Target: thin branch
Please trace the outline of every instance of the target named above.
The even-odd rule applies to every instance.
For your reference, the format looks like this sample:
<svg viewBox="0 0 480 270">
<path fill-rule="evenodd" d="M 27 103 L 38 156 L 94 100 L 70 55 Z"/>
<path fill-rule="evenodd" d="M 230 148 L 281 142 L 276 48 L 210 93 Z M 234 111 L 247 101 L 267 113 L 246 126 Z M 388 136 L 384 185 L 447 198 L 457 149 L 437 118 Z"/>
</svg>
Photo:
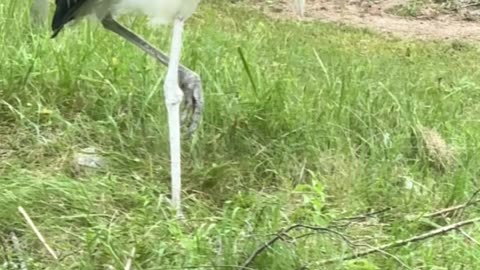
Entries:
<svg viewBox="0 0 480 270">
<path fill-rule="evenodd" d="M 38 229 L 37 228 L 27 213 L 23 208 L 24 207 L 19 206 L 18 209 L 25 219 L 27 223 L 32 229 L 36 235 L 37 237 L 47 250 L 50 254 L 55 260 L 58 260 L 58 256 L 57 255 L 54 251 L 47 243 L 45 239 Z"/>
<path fill-rule="evenodd" d="M 410 269 L 408 266 L 397 257 L 396 256 L 385 251 L 379 250 L 377 251 L 387 256 L 392 258 L 396 261 L 406 269 Z M 355 243 L 347 238 L 345 236 L 344 241 L 347 242 L 350 246 L 355 247 L 362 247 L 372 248 L 372 246 L 364 243 L 360 244 Z M 307 237 L 311 235 L 315 234 L 315 232 L 309 232 L 296 237 L 293 239 L 299 239 Z M 344 237 L 343 234 L 342 237 Z"/>
<path fill-rule="evenodd" d="M 412 269 L 404 263 L 401 259 L 394 255 L 384 250 L 382 250 L 367 244 L 359 244 L 356 246 L 362 246 L 367 247 L 372 249 L 376 249 L 377 251 L 385 256 L 390 257 L 396 261 L 402 266 L 406 269 Z"/>
<path fill-rule="evenodd" d="M 476 196 L 480 193 L 480 189 L 477 189 L 470 197 L 468 201 L 464 204 L 466 206 L 465 207 L 460 209 L 459 211 L 455 213 L 455 217 L 461 217 L 468 206 L 472 205 Z M 459 228 L 458 231 L 467 239 L 473 243 L 479 246 L 480 246 L 480 242 L 479 242 L 474 238 L 471 236 L 466 232 L 463 229 Z M 449 223 L 447 219 L 444 216 L 444 219 L 447 224 Z"/>
<path fill-rule="evenodd" d="M 469 200 L 468 200 L 466 204 L 467 206 L 471 205 L 474 200 L 475 197 L 479 194 L 480 194 L 480 189 L 477 189 L 471 196 Z"/>
<path fill-rule="evenodd" d="M 427 218 L 431 218 L 441 216 L 453 212 L 457 211 L 462 210 L 462 213 L 467 208 L 473 205 L 480 203 L 480 199 L 475 199 L 476 196 L 480 194 L 480 189 L 475 191 L 467 202 L 462 204 L 453 206 L 435 211 L 435 212 L 424 214 L 423 217 Z M 351 224 L 352 221 L 359 220 L 364 220 L 370 217 L 377 216 L 384 213 L 392 210 L 394 208 L 388 207 L 383 209 L 369 213 L 364 214 L 350 217 L 342 218 L 336 220 L 333 222 L 350 221 L 347 225 Z"/>
<path fill-rule="evenodd" d="M 461 208 L 458 212 L 455 213 L 455 217 L 461 217 L 463 214 L 466 208 L 472 205 L 476 196 L 480 193 L 480 189 L 477 189 L 470 197 L 468 201 L 465 203 L 465 207 Z"/>
<path fill-rule="evenodd" d="M 441 216 L 448 213 L 453 212 L 458 210 L 463 209 L 472 205 L 476 204 L 480 202 L 480 199 L 476 199 L 478 200 L 473 200 L 469 202 L 462 204 L 446 208 L 442 209 L 432 213 L 425 214 L 423 217 L 431 218 L 434 217 Z"/>
<path fill-rule="evenodd" d="M 357 222 L 360 223 L 365 222 L 370 218 L 374 217 L 378 217 L 393 209 L 392 207 L 389 207 L 375 211 L 359 215 L 348 217 L 342 218 L 335 220 L 332 221 L 332 225 L 329 227 L 341 228 L 345 228 Z M 374 224 L 376 225 L 371 225 L 374 226 L 382 226 L 382 224 Z M 368 226 L 368 224 L 361 224 L 364 226 Z"/>
<path fill-rule="evenodd" d="M 467 233 L 462 229 L 459 229 L 459 230 L 462 234 L 463 235 L 469 240 L 473 243 L 479 246 L 480 246 L 480 242 L 479 242 L 474 238 Z"/>
<path fill-rule="evenodd" d="M 297 229 L 307 229 L 312 230 L 318 233 L 320 232 L 324 232 L 328 233 L 333 234 L 340 237 L 344 241 L 353 246 L 354 244 L 344 235 L 334 230 L 323 227 L 318 227 L 300 224 L 296 224 L 284 229 L 279 231 L 275 236 L 265 243 L 257 248 L 247 259 L 241 266 L 243 268 L 248 268 L 258 256 L 262 253 L 268 248 L 270 247 L 276 242 L 283 239 L 290 231 Z M 307 233 L 299 237 L 301 238 L 307 236 Z M 290 235 L 289 238 L 293 238 Z"/>
<path fill-rule="evenodd" d="M 320 265 L 324 265 L 334 263 L 334 262 L 350 260 L 365 256 L 392 248 L 397 247 L 403 246 L 407 244 L 416 242 L 420 241 L 440 235 L 441 235 L 453 230 L 456 230 L 461 227 L 472 224 L 476 222 L 480 221 L 480 217 L 460 222 L 433 230 L 426 233 L 409 238 L 408 239 L 400 240 L 366 250 L 349 256 L 341 257 L 330 259 L 320 262 Z"/>
<path fill-rule="evenodd" d="M 388 207 L 386 208 L 368 213 L 360 215 L 350 217 L 342 218 L 334 221 L 338 222 L 336 221 L 357 220 L 364 220 L 370 217 L 377 216 L 384 213 L 389 211 L 393 209 L 390 207 Z"/>
<path fill-rule="evenodd" d="M 173 267 L 163 268 L 161 269 L 170 270 L 174 270 L 197 269 L 231 269 L 250 270 L 256 270 L 256 269 L 248 267 L 245 267 L 233 265 L 203 265 L 201 266 L 191 266 Z"/>
<path fill-rule="evenodd" d="M 256 257 L 269 247 L 275 243 L 277 241 L 281 239 L 281 235 L 277 235 L 261 246 L 256 249 L 251 255 L 242 265 L 242 267 L 249 267 L 250 264 L 254 261 Z"/>
<path fill-rule="evenodd" d="M 325 232 L 336 235 L 337 236 L 343 240 L 345 242 L 351 246 L 355 246 L 355 244 L 347 237 L 343 234 L 337 231 L 327 228 L 323 227 L 319 227 L 307 225 L 297 224 L 295 228 L 300 228 L 312 230 L 318 232 Z"/>
</svg>

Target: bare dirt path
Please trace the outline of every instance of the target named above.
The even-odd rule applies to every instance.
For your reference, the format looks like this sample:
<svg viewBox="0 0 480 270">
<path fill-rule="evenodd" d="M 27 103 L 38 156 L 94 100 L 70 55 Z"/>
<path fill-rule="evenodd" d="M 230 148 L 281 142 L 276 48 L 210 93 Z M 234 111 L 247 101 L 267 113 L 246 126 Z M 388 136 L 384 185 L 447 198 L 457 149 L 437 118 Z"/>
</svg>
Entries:
<svg viewBox="0 0 480 270">
<path fill-rule="evenodd" d="M 437 5 L 426 5 L 419 9 L 415 16 L 400 16 L 392 14 L 393 9 L 408 5 L 407 0 L 381 0 L 377 1 L 351 0 L 307 0 L 306 11 L 306 16 L 300 20 L 310 21 L 316 20 L 339 23 L 359 27 L 363 27 L 397 37 L 406 38 L 438 40 L 457 40 L 480 41 L 480 24 L 476 11 L 469 10 L 470 6 L 454 11 L 447 11 L 443 10 Z M 293 10 L 292 0 L 280 0 L 274 3 L 267 4 L 266 2 L 259 0 L 258 3 L 264 12 L 273 17 L 280 19 L 299 19 Z"/>
</svg>

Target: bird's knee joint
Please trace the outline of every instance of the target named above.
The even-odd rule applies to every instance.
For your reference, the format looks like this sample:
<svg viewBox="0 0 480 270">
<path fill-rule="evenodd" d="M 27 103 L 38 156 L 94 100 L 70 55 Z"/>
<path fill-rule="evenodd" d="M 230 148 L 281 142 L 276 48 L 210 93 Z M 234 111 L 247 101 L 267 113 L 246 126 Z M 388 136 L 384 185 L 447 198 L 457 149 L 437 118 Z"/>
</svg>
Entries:
<svg viewBox="0 0 480 270">
<path fill-rule="evenodd" d="M 184 94 L 183 93 L 178 86 L 176 87 L 171 87 L 167 85 L 164 87 L 165 93 L 165 101 L 167 105 L 167 106 L 171 106 L 180 105 L 181 101 L 182 102 Z"/>
<path fill-rule="evenodd" d="M 187 84 L 188 85 L 194 85 L 199 84 L 201 83 L 201 79 L 199 75 L 197 73 L 190 71 L 180 71 L 179 77 L 180 79 L 181 84 L 183 85 Z"/>
</svg>

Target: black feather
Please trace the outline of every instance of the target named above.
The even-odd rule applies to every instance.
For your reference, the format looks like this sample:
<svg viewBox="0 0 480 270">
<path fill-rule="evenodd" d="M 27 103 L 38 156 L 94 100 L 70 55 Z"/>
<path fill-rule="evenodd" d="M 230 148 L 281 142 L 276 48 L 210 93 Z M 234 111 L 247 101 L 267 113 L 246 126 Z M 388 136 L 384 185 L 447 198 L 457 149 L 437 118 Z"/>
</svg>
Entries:
<svg viewBox="0 0 480 270">
<path fill-rule="evenodd" d="M 55 0 L 56 7 L 54 15 L 52 22 L 52 27 L 53 33 L 52 38 L 55 38 L 59 34 L 66 24 L 75 19 L 76 16 L 81 7 L 89 0 Z"/>
</svg>

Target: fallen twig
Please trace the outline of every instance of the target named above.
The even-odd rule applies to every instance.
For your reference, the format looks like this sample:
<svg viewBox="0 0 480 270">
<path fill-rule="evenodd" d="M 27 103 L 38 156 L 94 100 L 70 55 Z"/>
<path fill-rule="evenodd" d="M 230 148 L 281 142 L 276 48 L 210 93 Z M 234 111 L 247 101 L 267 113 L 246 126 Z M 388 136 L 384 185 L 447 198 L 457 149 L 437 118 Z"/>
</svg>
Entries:
<svg viewBox="0 0 480 270">
<path fill-rule="evenodd" d="M 200 269 L 204 270 L 207 269 L 231 269 L 250 270 L 258 270 L 253 268 L 248 267 L 244 267 L 235 265 L 202 265 L 200 266 L 189 266 L 173 267 L 161 268 L 164 270 L 176 270 L 195 269 Z"/>
<path fill-rule="evenodd" d="M 377 248 L 367 244 L 359 244 L 356 246 L 360 247 L 361 246 L 373 249 L 377 249 L 378 252 L 387 257 L 389 257 L 393 259 L 397 262 L 405 269 L 412 269 L 406 265 L 402 260 L 393 254 L 390 253 L 384 250 L 381 250 Z"/>
<path fill-rule="evenodd" d="M 425 214 L 421 217 L 427 218 L 431 218 L 440 216 L 461 210 L 460 214 L 462 214 L 464 210 L 470 206 L 480 203 L 480 199 L 473 199 L 480 193 L 480 189 L 475 191 L 467 202 L 462 204 L 453 206 L 435 211 L 435 212 Z M 351 221 L 361 221 L 371 217 L 379 215 L 392 210 L 394 208 L 388 207 L 387 208 L 372 212 L 361 215 L 354 216 L 350 217 L 342 218 L 335 220 L 334 219 L 334 223 L 342 222 L 343 221 L 348 221 L 347 226 L 353 222 Z"/>
<path fill-rule="evenodd" d="M 27 213 L 23 208 L 24 207 L 19 206 L 18 209 L 19 211 L 23 216 L 27 222 L 27 223 L 32 229 L 36 235 L 37 237 L 47 250 L 50 254 L 56 260 L 58 260 L 58 256 L 57 255 L 54 251 L 47 243 L 45 239 L 38 229 L 37 228 Z"/>
<path fill-rule="evenodd" d="M 477 189 L 470 197 L 468 201 L 465 203 L 463 208 L 459 209 L 459 211 L 455 212 L 454 213 L 453 218 L 455 218 L 462 217 L 464 213 L 466 208 L 475 203 L 475 200 L 474 200 L 480 192 L 480 189 Z M 480 244 L 476 239 L 471 236 L 466 232 L 463 229 L 459 228 L 458 231 L 467 239 L 471 242 L 475 244 L 480 246 Z M 446 219 L 448 218 L 444 218 L 445 221 L 448 225 L 449 221 Z M 480 201 L 480 199 L 476 201 Z"/>
<path fill-rule="evenodd" d="M 465 208 L 472 205 L 476 204 L 480 202 L 480 199 L 476 199 L 478 200 L 473 200 L 469 202 L 462 204 L 442 209 L 432 213 L 425 214 L 423 217 L 425 217 L 430 218 L 439 216 Z"/>
<path fill-rule="evenodd" d="M 344 235 L 334 230 L 328 228 L 322 227 L 318 227 L 300 224 L 296 224 L 284 229 L 280 230 L 274 237 L 256 249 L 241 266 L 243 268 L 248 268 L 258 256 L 268 248 L 272 246 L 273 244 L 279 240 L 283 240 L 285 236 L 290 239 L 296 239 L 304 237 L 310 234 L 303 235 L 296 238 L 288 235 L 289 232 L 295 229 L 305 229 L 312 230 L 316 232 L 324 232 L 328 233 L 333 234 L 339 237 L 350 245 L 354 246 L 354 244 Z"/>
<path fill-rule="evenodd" d="M 377 216 L 384 213 L 389 211 L 393 209 L 390 207 L 388 207 L 383 209 L 375 211 L 360 215 L 350 217 L 342 218 L 335 220 L 336 222 L 341 221 L 360 220 L 364 220 L 370 217 Z"/>
<path fill-rule="evenodd" d="M 474 204 L 475 199 L 480 192 L 480 189 L 477 189 L 470 197 L 468 201 L 466 202 L 464 207 L 459 210 L 459 211 L 454 213 L 454 216 L 461 219 L 461 218 L 464 213 L 465 209 L 473 204 Z"/>
<path fill-rule="evenodd" d="M 459 230 L 462 234 L 463 235 L 470 241 L 475 244 L 479 246 L 480 246 L 480 242 L 479 242 L 474 238 L 464 231 L 465 230 L 460 229 Z"/>
<path fill-rule="evenodd" d="M 461 227 L 472 224 L 478 221 L 480 221 L 480 217 L 460 222 L 439 228 L 420 235 L 415 236 L 407 239 L 397 241 L 376 247 L 371 248 L 366 250 L 349 256 L 341 257 L 330 259 L 320 262 L 320 265 L 324 265 L 334 263 L 334 262 L 350 260 L 369 255 L 375 253 L 383 251 L 390 248 L 396 247 L 403 246 L 407 244 L 416 242 L 424 240 L 435 236 L 444 234 L 452 230 L 455 230 Z"/>
<path fill-rule="evenodd" d="M 378 217 L 388 212 L 394 208 L 388 207 L 387 208 L 359 215 L 348 217 L 337 219 L 332 221 L 332 223 L 330 227 L 340 228 L 341 227 L 347 227 L 353 224 L 357 223 L 361 223 L 365 226 L 368 224 L 363 224 L 365 222 L 369 219 L 374 217 Z M 376 224 L 374 226 L 380 226 L 383 224 Z"/>
</svg>

